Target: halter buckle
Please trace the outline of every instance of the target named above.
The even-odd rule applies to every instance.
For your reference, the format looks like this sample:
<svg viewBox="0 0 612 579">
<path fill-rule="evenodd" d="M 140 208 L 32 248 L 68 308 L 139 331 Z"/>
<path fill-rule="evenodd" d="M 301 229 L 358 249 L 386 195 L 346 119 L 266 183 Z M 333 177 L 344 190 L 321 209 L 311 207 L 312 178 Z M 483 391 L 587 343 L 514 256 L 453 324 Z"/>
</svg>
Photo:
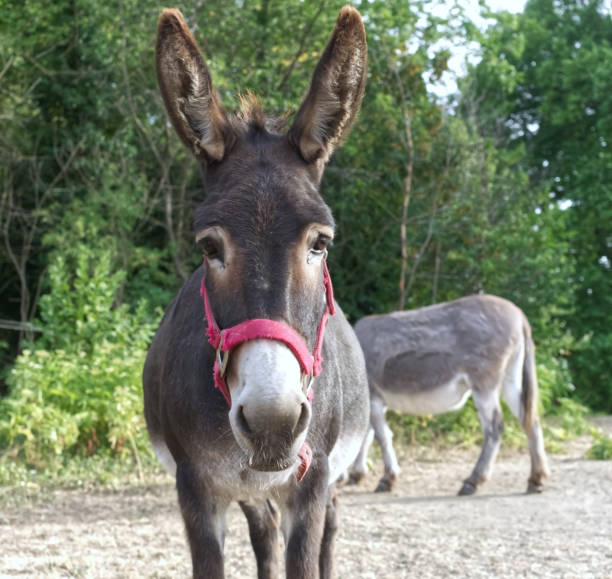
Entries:
<svg viewBox="0 0 612 579">
<path fill-rule="evenodd" d="M 229 358 L 229 350 L 222 352 L 221 347 L 221 343 L 216 351 L 217 362 L 219 367 L 219 375 L 221 378 L 224 377 L 226 370 Z"/>
<path fill-rule="evenodd" d="M 302 372 L 302 376 L 301 380 L 302 388 L 303 393 L 307 396 L 310 389 L 311 389 L 314 379 L 314 375 L 310 374 L 305 373 L 307 372 Z"/>
</svg>

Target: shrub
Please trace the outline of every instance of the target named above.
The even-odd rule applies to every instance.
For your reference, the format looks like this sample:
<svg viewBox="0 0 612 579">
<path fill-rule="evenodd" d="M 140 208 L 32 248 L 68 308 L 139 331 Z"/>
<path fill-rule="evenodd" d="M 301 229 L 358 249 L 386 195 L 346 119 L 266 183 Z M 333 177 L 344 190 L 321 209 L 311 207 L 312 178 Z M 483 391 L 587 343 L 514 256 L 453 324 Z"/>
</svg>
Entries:
<svg viewBox="0 0 612 579">
<path fill-rule="evenodd" d="M 593 430 L 592 435 L 595 440 L 595 442 L 587 452 L 587 457 L 592 459 L 601 460 L 612 460 L 612 437 Z"/>
<path fill-rule="evenodd" d="M 47 468 L 67 455 L 90 456 L 101 452 L 121 457 L 132 455 L 137 459 L 140 451 L 148 448 L 142 410 L 141 375 L 147 345 L 157 320 L 151 320 L 144 301 L 132 313 L 126 305 L 115 306 L 115 300 L 123 279 L 121 273 L 112 273 L 111 253 L 81 246 L 72 260 L 57 256 L 49 270 L 50 292 L 41 299 L 42 337 L 18 357 L 7 379 L 10 394 L 0 402 L 0 446 L 4 454 L 39 469 Z"/>
</svg>

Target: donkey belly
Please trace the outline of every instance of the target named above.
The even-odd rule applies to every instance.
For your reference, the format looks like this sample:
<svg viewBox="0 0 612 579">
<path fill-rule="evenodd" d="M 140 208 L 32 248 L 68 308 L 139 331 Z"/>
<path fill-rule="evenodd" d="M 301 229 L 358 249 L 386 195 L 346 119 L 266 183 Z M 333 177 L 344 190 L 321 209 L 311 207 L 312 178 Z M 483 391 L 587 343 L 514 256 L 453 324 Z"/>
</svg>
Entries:
<svg viewBox="0 0 612 579">
<path fill-rule="evenodd" d="M 465 404 L 471 393 L 471 388 L 465 376 L 458 376 L 452 381 L 426 389 L 412 389 L 408 388 L 404 391 L 382 391 L 385 405 L 390 408 L 397 411 L 410 414 L 439 414 L 459 409 Z"/>
</svg>

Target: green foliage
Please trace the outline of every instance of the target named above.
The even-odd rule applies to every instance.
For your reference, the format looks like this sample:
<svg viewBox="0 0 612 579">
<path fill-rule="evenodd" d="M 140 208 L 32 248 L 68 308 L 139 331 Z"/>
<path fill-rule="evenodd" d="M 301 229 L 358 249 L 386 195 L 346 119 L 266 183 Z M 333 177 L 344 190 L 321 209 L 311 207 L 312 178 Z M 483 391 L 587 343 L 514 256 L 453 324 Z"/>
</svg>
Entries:
<svg viewBox="0 0 612 579">
<path fill-rule="evenodd" d="M 143 344 L 132 343 L 122 344 L 108 342 L 103 339 L 89 352 L 79 350 L 68 352 L 61 349 L 50 352 L 46 350 L 24 351 L 17 360 L 9 379 L 10 394 L 1 401 L 0 442 L 10 455 L 25 460 L 28 465 L 43 466 L 63 454 L 92 454 L 99 451 L 111 450 L 116 453 L 136 452 L 135 439 L 139 439 L 139 448 L 145 447 L 146 437 L 143 432 L 142 404 L 140 386 L 144 353 Z"/>
<path fill-rule="evenodd" d="M 596 440 L 587 453 L 587 457 L 596 460 L 612 460 L 612 437 L 598 432 L 594 432 L 592 437 Z"/>
<path fill-rule="evenodd" d="M 543 430 L 546 447 L 549 452 L 563 452 L 565 443 L 569 440 L 592 430 L 586 419 L 589 409 L 572 398 L 563 397 L 559 397 L 547 407 L 546 415 L 550 418 L 543 425 Z"/>
<path fill-rule="evenodd" d="M 470 446 L 482 440 L 482 432 L 476 410 L 472 399 L 470 398 L 463 409 L 445 414 L 420 416 L 399 414 L 391 410 L 387 412 L 386 418 L 390 427 L 394 432 L 397 440 L 405 444 L 413 444 L 425 445 L 433 443 L 441 443 L 454 446 Z"/>
<path fill-rule="evenodd" d="M 497 148 L 506 149 L 523 146 L 526 154 L 519 164 L 529 176 L 529 189 L 545 193 L 535 200 L 539 215 L 562 221 L 563 226 L 544 238 L 544 248 L 548 253 L 550 241 L 555 244 L 560 261 L 545 259 L 546 271 L 557 287 L 551 298 L 563 294 L 566 304 L 556 304 L 555 316 L 575 338 L 574 344 L 566 344 L 565 352 L 577 396 L 593 408 L 612 411 L 612 389 L 609 384 L 612 345 L 610 318 L 612 307 L 612 285 L 609 224 L 612 220 L 612 156 L 610 146 L 612 101 L 606 64 L 612 56 L 612 17 L 600 0 L 556 2 L 548 0 L 530 0 L 520 16 L 501 15 L 482 38 L 482 60 L 469 75 L 479 107 L 479 118 L 490 126 L 499 128 Z M 535 300 L 538 305 L 552 302 L 542 296 Z M 560 266 L 566 272 L 559 276 L 555 270 Z M 494 85 L 503 86 L 503 91 L 494 92 Z"/>
<path fill-rule="evenodd" d="M 337 296 L 350 319 L 397 309 L 401 261 L 400 228 L 406 174 L 413 170 L 406 231 L 408 307 L 419 307 L 482 291 L 506 297 L 521 307 L 529 318 L 537 348 L 541 398 L 545 414 L 567 414 L 568 419 L 550 438 L 582 428 L 575 399 L 600 410 L 611 410 L 612 286 L 609 224 L 612 220 L 612 99 L 608 70 L 612 55 L 612 20 L 600 0 L 558 2 L 529 0 L 523 14 L 488 14 L 492 26 L 479 32 L 455 4 L 446 19 L 435 16 L 425 1 L 375 0 L 360 4 L 369 44 L 368 83 L 360 117 L 346 143 L 331 160 L 321 189 L 337 221 L 336 241 L 329 258 Z M 35 343 L 31 331 L 0 330 L 0 393 L 10 389 L 0 416 L 0 443 L 6 451 L 39 466 L 71 456 L 127 454 L 139 451 L 144 440 L 139 415 L 139 366 L 153 326 L 149 311 L 166 304 L 200 258 L 193 250 L 192 213 L 203 194 L 197 165 L 169 128 L 155 81 L 153 46 L 156 20 L 162 6 L 153 0 L 125 0 L 120 3 L 33 0 L 4 2 L 0 18 L 0 227 L 0 318 L 43 325 L 44 332 Z M 239 90 L 257 93 L 271 115 L 296 109 L 344 0 L 322 3 L 275 0 L 254 3 L 213 0 L 184 12 L 205 55 L 219 93 L 229 111 L 237 108 Z M 420 441 L 439 431 L 455 442 L 477 439 L 481 432 L 472 406 L 464 411 L 434 418 L 393 419 L 410 440 Z M 449 107 L 433 91 L 448 75 L 449 47 L 475 42 L 479 48 Z M 506 437 L 514 438 L 515 421 L 507 417 Z"/>
<path fill-rule="evenodd" d="M 518 64 L 525 73 L 521 94 L 529 93 L 543 104 L 536 109 L 523 95 L 515 115 L 538 123 L 538 130 L 528 139 L 532 166 L 538 178 L 550 182 L 551 197 L 570 203 L 567 208 L 571 255 L 576 264 L 576 274 L 572 279 L 575 308 L 567 318 L 567 324 L 578 341 L 589 340 L 572 350 L 569 360 L 578 396 L 592 407 L 612 412 L 612 389 L 609 384 L 612 355 L 612 336 L 610 328 L 610 313 L 612 309 L 612 277 L 610 269 L 610 223 L 612 219 L 612 155 L 607 141 L 611 131 L 612 96 L 609 90 L 608 73 L 604 64 L 612 57 L 612 17 L 599 1 L 581 2 L 568 2 L 561 7 L 538 0 L 529 3 L 526 8 L 523 23 L 527 36 L 525 52 Z M 539 66 L 528 66 L 530 61 L 536 61 Z"/>
<path fill-rule="evenodd" d="M 565 403 L 570 401 L 570 397 L 573 395 L 575 388 L 572 382 L 568 364 L 566 359 L 557 352 L 542 352 L 538 351 L 536 354 L 537 362 L 536 366 L 540 400 L 542 408 L 550 415 L 555 415 L 560 413 L 560 408 L 564 411 L 568 409 Z M 578 402 L 574 401 L 574 410 L 585 407 Z"/>
<path fill-rule="evenodd" d="M 588 408 L 571 398 L 559 398 L 556 403 L 554 412 L 549 413 L 552 415 L 558 415 L 561 419 L 561 430 L 570 435 L 582 434 L 589 430 L 588 424 L 586 420 L 589 411 Z"/>
<path fill-rule="evenodd" d="M 91 456 L 96 453 L 111 453 L 117 456 L 136 455 L 148 448 L 142 411 L 141 375 L 147 344 L 151 337 L 156 320 L 148 317 L 144 301 L 133 313 L 125 306 L 113 306 L 124 273 L 112 273 L 110 253 L 104 251 L 94 251 L 85 246 L 75 247 L 76 263 L 70 265 L 64 257 L 58 256 L 49 268 L 51 291 L 41 300 L 42 338 L 19 356 L 8 378 L 9 395 L 0 402 L 0 443 L 3 453 L 38 468 L 48 467 L 67 455 Z"/>
</svg>

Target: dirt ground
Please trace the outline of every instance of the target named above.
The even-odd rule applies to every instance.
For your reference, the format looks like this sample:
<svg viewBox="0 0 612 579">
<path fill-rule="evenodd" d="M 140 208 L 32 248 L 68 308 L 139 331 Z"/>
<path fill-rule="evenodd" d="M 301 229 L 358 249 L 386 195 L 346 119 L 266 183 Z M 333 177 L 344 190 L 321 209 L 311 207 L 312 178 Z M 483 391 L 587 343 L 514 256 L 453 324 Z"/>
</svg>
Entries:
<svg viewBox="0 0 612 579">
<path fill-rule="evenodd" d="M 524 495 L 530 461 L 526 452 L 502 450 L 492 480 L 474 497 L 454 496 L 474 464 L 479 449 L 464 451 L 403 450 L 402 471 L 397 489 L 389 494 L 373 494 L 381 466 L 359 487 L 343 487 L 340 499 L 340 527 L 336 551 L 336 578 L 341 579 L 470 577 L 474 578 L 515 577 L 612 578 L 612 461 L 590 461 L 583 457 L 591 442 L 588 436 L 570 443 L 564 453 L 550 456 L 553 475 L 545 492 L 539 495 Z M 0 577 L 126 577 L 187 577 L 190 573 L 190 559 L 171 479 L 162 483 L 113 493 L 61 491 L 15 506 L 0 507 Z M 227 577 L 244 579 L 257 576 L 242 514 L 236 506 L 228 515 L 229 534 L 225 548 Z M 608 420 L 604 428 L 611 433 L 612 420 Z"/>
</svg>

